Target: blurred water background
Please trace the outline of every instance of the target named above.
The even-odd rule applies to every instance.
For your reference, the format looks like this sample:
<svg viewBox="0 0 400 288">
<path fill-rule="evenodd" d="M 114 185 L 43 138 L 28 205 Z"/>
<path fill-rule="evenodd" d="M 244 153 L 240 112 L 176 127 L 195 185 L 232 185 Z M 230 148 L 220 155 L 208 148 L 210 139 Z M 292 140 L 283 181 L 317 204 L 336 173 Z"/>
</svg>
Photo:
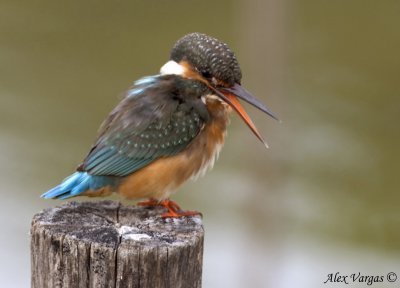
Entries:
<svg viewBox="0 0 400 288">
<path fill-rule="evenodd" d="M 400 277 L 400 151 L 400 36 L 400 2 L 395 0 L 372 1 L 358 0 L 321 1 L 315 0 L 165 1 L 18 1 L 0 0 L 0 166 L 1 197 L 0 224 L 0 287 L 30 287 L 29 238 L 30 219 L 34 213 L 62 202 L 41 200 L 39 195 L 58 183 L 73 171 L 88 151 L 100 123 L 135 79 L 156 73 L 168 59 L 170 48 L 184 34 L 196 31 L 212 35 L 228 43 L 237 55 L 243 70 L 243 85 L 276 112 L 283 121 L 280 125 L 248 105 L 247 110 L 272 147 L 266 151 L 237 116 L 233 117 L 227 142 L 213 171 L 194 183 L 188 183 L 174 197 L 184 208 L 202 210 L 206 232 L 203 281 L 205 287 L 329 287 L 323 284 L 329 273 L 380 275 L 395 271 Z M 396 287 L 386 281 L 371 287 Z M 365 283 L 351 286 L 367 287 Z"/>
</svg>

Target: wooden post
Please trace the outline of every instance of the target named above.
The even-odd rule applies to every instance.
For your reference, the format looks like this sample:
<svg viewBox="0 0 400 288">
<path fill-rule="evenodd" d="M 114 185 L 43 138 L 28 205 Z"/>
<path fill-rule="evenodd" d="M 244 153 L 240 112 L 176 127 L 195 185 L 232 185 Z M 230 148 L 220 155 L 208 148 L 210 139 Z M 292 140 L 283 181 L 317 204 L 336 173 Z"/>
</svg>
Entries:
<svg viewBox="0 0 400 288">
<path fill-rule="evenodd" d="M 31 283 L 33 288 L 49 288 L 60 287 L 67 288 L 132 287 L 139 288 L 150 287 L 154 288 L 163 287 L 177 288 L 196 287 L 201 287 L 203 241 L 204 233 L 200 216 L 174 219 L 162 219 L 159 215 L 165 210 L 160 207 L 148 207 L 124 206 L 118 202 L 108 201 L 76 203 L 70 202 L 61 206 L 45 210 L 35 215 L 32 222 L 31 231 Z"/>
</svg>

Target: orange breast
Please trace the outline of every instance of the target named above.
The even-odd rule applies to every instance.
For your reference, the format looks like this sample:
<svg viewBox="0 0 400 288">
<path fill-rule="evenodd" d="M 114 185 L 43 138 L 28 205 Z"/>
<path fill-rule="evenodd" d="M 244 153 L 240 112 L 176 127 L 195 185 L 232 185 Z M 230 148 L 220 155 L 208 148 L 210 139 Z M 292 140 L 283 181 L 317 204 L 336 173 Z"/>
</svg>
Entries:
<svg viewBox="0 0 400 288">
<path fill-rule="evenodd" d="M 124 197 L 131 199 L 148 198 L 163 199 L 167 198 L 183 183 L 190 178 L 203 174 L 206 170 L 212 167 L 224 142 L 226 132 L 226 128 L 229 122 L 228 115 L 231 109 L 226 104 L 214 99 L 207 99 L 206 104 L 212 120 L 206 124 L 197 137 L 189 144 L 187 148 L 175 156 L 159 158 L 147 166 L 133 173 L 125 178 L 118 187 L 117 192 Z"/>
</svg>

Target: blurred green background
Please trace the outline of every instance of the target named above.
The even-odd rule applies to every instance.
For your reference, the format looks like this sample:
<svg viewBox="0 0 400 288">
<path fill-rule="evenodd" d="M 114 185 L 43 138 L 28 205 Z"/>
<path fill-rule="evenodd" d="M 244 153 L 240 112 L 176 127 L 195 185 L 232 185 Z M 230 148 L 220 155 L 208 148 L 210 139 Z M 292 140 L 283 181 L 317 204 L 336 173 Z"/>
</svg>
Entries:
<svg viewBox="0 0 400 288">
<path fill-rule="evenodd" d="M 243 85 L 272 109 L 283 121 L 280 125 L 248 105 L 247 110 L 272 147 L 266 151 L 237 116 L 233 115 L 228 138 L 215 169 L 197 182 L 186 184 L 174 197 L 184 208 L 202 210 L 206 232 L 203 281 L 205 287 L 323 287 L 329 273 L 380 275 L 395 271 L 400 277 L 400 128 L 400 16 L 400 1 L 378 1 L 356 0 L 322 1 L 316 0 L 166 1 L 18 1 L 0 0 L 0 178 L 1 182 L 0 287 L 30 287 L 29 238 L 30 220 L 34 213 L 62 202 L 41 200 L 39 195 L 58 183 L 73 171 L 88 151 L 100 123 L 135 79 L 156 73 L 168 59 L 170 48 L 184 34 L 196 31 L 209 34 L 227 42 L 236 53 L 243 70 Z M 386 281 L 372 287 L 395 287 Z M 367 287 L 366 284 L 352 284 L 356 287 Z"/>
</svg>

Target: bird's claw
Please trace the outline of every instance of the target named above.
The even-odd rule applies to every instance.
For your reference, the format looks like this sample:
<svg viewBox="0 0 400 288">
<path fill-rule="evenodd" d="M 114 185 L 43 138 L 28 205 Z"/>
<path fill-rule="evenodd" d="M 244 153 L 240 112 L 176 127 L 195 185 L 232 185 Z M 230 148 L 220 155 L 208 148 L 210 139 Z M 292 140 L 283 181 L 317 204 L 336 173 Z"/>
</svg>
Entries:
<svg viewBox="0 0 400 288">
<path fill-rule="evenodd" d="M 160 206 L 164 207 L 169 211 L 162 214 L 161 215 L 162 218 L 176 218 L 188 216 L 194 216 L 199 215 L 202 217 L 201 213 L 197 211 L 183 211 L 180 207 L 176 202 L 169 199 L 165 199 L 160 201 L 155 199 L 148 199 L 150 200 L 139 202 L 136 204 L 139 206 Z"/>
</svg>

